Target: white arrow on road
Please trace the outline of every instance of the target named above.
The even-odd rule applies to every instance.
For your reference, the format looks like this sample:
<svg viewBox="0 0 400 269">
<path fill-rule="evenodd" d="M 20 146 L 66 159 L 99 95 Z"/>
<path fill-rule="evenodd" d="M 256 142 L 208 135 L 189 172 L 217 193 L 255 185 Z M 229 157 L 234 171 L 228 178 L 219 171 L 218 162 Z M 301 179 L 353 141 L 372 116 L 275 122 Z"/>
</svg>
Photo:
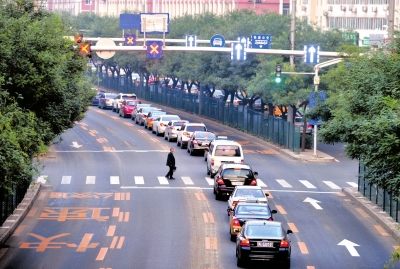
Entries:
<svg viewBox="0 0 400 269">
<path fill-rule="evenodd" d="M 314 208 L 318 210 L 322 210 L 323 208 L 321 206 L 320 207 L 318 203 L 320 203 L 320 201 L 314 199 L 309 197 L 308 197 L 302 202 L 309 203 L 314 207 Z"/>
<path fill-rule="evenodd" d="M 356 246 L 360 246 L 359 245 L 353 242 L 346 239 L 343 240 L 336 245 L 343 246 L 345 246 L 349 252 L 351 256 L 355 256 L 358 257 L 360 256 L 356 249 L 355 248 Z"/>
<path fill-rule="evenodd" d="M 309 57 L 310 59 L 310 63 L 314 63 L 314 55 L 316 51 L 315 47 L 313 46 L 312 46 L 308 48 Z"/>
<path fill-rule="evenodd" d="M 79 144 L 78 143 L 77 141 L 73 141 L 72 144 L 73 145 L 69 145 L 72 147 L 77 148 L 79 148 L 83 146 Z"/>
</svg>

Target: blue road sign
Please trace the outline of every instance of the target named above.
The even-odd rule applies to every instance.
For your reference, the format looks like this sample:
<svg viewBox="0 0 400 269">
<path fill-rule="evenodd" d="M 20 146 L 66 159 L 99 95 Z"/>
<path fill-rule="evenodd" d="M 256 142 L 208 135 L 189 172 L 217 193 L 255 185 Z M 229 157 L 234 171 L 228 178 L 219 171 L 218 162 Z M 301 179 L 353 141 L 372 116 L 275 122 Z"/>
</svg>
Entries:
<svg viewBox="0 0 400 269">
<path fill-rule="evenodd" d="M 246 45 L 245 43 L 242 43 L 238 41 L 236 42 L 232 42 L 231 45 L 231 60 L 236 61 L 242 61 L 246 60 L 247 57 L 245 49 Z"/>
<path fill-rule="evenodd" d="M 193 35 L 186 35 L 186 47 L 197 47 L 197 36 Z"/>
<path fill-rule="evenodd" d="M 253 34 L 251 37 L 251 47 L 257 49 L 271 49 L 272 37 L 272 35 L 266 34 Z"/>
<path fill-rule="evenodd" d="M 134 34 L 125 34 L 124 37 L 125 41 L 124 39 L 124 45 L 127 46 L 135 46 L 136 44 L 136 35 Z"/>
<path fill-rule="evenodd" d="M 320 48 L 319 45 L 304 45 L 304 62 L 308 64 L 315 64 L 319 63 L 319 52 Z"/>
<path fill-rule="evenodd" d="M 146 45 L 147 51 L 146 55 L 148 59 L 159 59 L 163 57 L 163 41 L 146 41 Z"/>
<path fill-rule="evenodd" d="M 223 36 L 219 34 L 216 34 L 212 36 L 210 40 L 210 45 L 213 47 L 224 47 L 225 45 L 225 40 L 224 36 Z"/>
<path fill-rule="evenodd" d="M 315 92 L 313 91 L 312 93 L 311 91 L 308 97 L 308 107 L 311 108 L 315 108 L 319 103 L 323 103 L 327 99 L 327 95 L 325 91 L 321 91 Z"/>
<path fill-rule="evenodd" d="M 120 14 L 120 28 L 123 29 L 140 29 L 140 16 L 139 14 L 135 14 L 123 13 L 124 14 Z"/>
</svg>

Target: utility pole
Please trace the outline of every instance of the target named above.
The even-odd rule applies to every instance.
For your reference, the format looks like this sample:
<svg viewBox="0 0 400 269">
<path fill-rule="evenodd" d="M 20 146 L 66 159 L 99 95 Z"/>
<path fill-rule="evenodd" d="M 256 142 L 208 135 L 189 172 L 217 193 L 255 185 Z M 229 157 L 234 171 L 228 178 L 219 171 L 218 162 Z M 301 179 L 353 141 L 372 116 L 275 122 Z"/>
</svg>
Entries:
<svg viewBox="0 0 400 269">
<path fill-rule="evenodd" d="M 296 0 L 292 0 L 291 5 L 291 19 L 290 36 L 291 50 L 293 51 L 295 48 L 295 38 L 296 20 Z M 294 55 L 291 55 L 290 58 L 290 64 L 293 68 L 294 66 Z"/>
<path fill-rule="evenodd" d="M 395 0 L 388 0 L 388 35 L 389 43 L 392 43 L 394 36 L 394 25 L 395 7 Z"/>
</svg>

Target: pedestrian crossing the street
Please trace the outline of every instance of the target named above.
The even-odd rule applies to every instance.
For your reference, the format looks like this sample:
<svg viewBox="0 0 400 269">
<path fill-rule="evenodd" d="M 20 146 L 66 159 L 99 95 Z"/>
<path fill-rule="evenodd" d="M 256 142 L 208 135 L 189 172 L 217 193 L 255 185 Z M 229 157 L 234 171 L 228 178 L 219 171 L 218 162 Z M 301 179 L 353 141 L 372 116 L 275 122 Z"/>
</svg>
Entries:
<svg viewBox="0 0 400 269">
<path fill-rule="evenodd" d="M 211 188 L 214 184 L 214 179 L 210 177 L 205 177 L 195 178 L 188 176 L 184 176 L 178 177 L 174 180 L 170 180 L 163 176 L 150 177 L 138 176 L 134 176 L 127 178 L 114 175 L 106 178 L 106 183 L 111 185 L 120 186 L 150 187 L 153 186 L 175 186 L 179 185 L 189 187 L 194 187 Z M 355 188 L 359 185 L 355 182 L 349 181 L 343 182 L 341 185 L 330 180 L 316 180 L 312 181 L 307 179 L 291 180 L 279 178 L 280 179 L 257 179 L 257 185 L 263 188 L 281 190 L 279 189 L 288 190 L 304 190 L 313 191 L 321 190 L 338 191 L 346 187 L 351 187 Z M 61 177 L 60 185 L 65 185 L 82 184 L 82 180 L 77 177 L 73 177 L 69 175 L 65 175 Z M 84 184 L 89 185 L 104 184 L 104 177 L 98 177 L 91 175 L 85 177 Z M 38 177 L 38 182 L 45 183 L 51 177 L 42 175 Z M 56 182 L 54 178 L 51 178 L 52 185 Z"/>
</svg>

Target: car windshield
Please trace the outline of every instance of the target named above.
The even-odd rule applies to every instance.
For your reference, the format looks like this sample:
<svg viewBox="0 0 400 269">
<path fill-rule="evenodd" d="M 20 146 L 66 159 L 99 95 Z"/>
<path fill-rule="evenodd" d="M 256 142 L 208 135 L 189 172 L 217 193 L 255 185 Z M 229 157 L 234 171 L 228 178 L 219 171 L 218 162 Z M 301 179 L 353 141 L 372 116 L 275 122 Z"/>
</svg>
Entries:
<svg viewBox="0 0 400 269">
<path fill-rule="evenodd" d="M 122 98 L 125 99 L 135 99 L 136 97 L 136 95 L 122 95 Z"/>
<path fill-rule="evenodd" d="M 166 116 L 162 117 L 162 121 L 168 121 L 175 120 L 179 120 L 179 116 L 175 116 L 171 115 L 172 116 Z"/>
<path fill-rule="evenodd" d="M 187 122 L 182 122 L 184 121 L 180 122 L 175 122 L 174 121 L 173 126 L 181 126 Z"/>
<path fill-rule="evenodd" d="M 245 215 L 257 215 L 261 217 L 269 218 L 271 217 L 271 213 L 267 206 L 251 205 L 242 205 L 240 204 L 235 208 L 236 214 Z"/>
<path fill-rule="evenodd" d="M 233 145 L 218 145 L 216 148 L 215 152 L 215 156 L 225 156 L 236 157 L 240 157 L 241 155 L 239 146 Z"/>
<path fill-rule="evenodd" d="M 118 94 L 110 93 L 105 93 L 104 96 L 105 94 L 105 98 L 112 99 L 116 97 L 117 95 Z"/>
<path fill-rule="evenodd" d="M 251 170 L 249 169 L 242 169 L 228 168 L 223 171 L 223 177 L 238 177 L 249 178 L 253 178 L 253 174 Z"/>
<path fill-rule="evenodd" d="M 127 100 L 126 105 L 130 106 L 134 106 L 138 103 L 135 101 L 128 101 Z"/>
<path fill-rule="evenodd" d="M 215 139 L 215 135 L 213 133 L 205 132 L 196 132 L 195 137 L 196 139 L 203 140 L 207 140 L 211 141 Z"/>
<path fill-rule="evenodd" d="M 206 127 L 204 126 L 187 126 L 187 130 L 188 132 L 201 131 L 206 131 Z"/>
<path fill-rule="evenodd" d="M 246 236 L 257 237 L 283 237 L 283 232 L 281 227 L 280 226 L 270 225 L 250 225 L 246 228 L 245 233 Z"/>
<path fill-rule="evenodd" d="M 265 198 L 265 195 L 263 191 L 259 189 L 255 190 L 249 189 L 237 189 L 235 193 L 235 196 L 241 197 L 258 198 Z"/>
</svg>

